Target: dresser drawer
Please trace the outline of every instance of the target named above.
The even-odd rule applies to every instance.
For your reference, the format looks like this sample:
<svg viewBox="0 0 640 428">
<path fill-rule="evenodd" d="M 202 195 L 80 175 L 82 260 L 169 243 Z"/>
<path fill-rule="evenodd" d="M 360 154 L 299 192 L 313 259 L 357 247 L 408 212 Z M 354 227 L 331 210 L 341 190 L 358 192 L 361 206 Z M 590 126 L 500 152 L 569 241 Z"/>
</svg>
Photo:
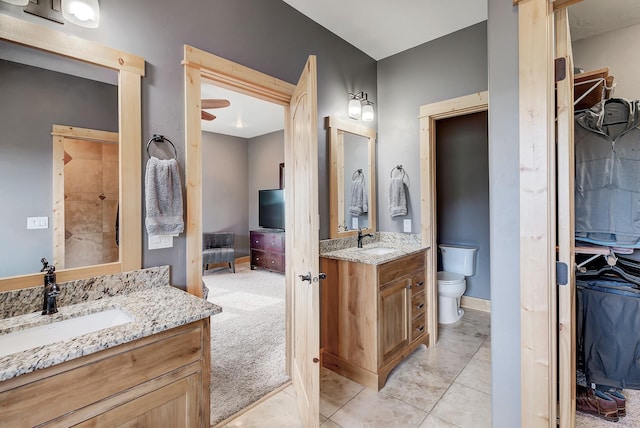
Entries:
<svg viewBox="0 0 640 428">
<path fill-rule="evenodd" d="M 274 233 L 266 235 L 264 250 L 271 251 L 282 253 L 284 253 L 285 249 L 285 234 Z"/>
<path fill-rule="evenodd" d="M 252 232 L 254 231 L 250 232 L 250 248 L 257 249 L 261 249 L 259 250 L 265 249 L 265 236 L 263 233 L 257 232 Z"/>
<path fill-rule="evenodd" d="M 421 271 L 415 272 L 411 279 L 411 284 L 412 296 L 419 294 L 424 292 L 426 283 L 424 270 L 419 270 Z"/>
<path fill-rule="evenodd" d="M 259 251 L 251 250 L 251 265 L 255 267 L 265 267 L 266 265 L 266 253 L 262 251 Z"/>
<path fill-rule="evenodd" d="M 264 267 L 267 269 L 279 272 L 284 272 L 284 255 L 277 253 L 268 253 L 266 259 Z"/>
</svg>

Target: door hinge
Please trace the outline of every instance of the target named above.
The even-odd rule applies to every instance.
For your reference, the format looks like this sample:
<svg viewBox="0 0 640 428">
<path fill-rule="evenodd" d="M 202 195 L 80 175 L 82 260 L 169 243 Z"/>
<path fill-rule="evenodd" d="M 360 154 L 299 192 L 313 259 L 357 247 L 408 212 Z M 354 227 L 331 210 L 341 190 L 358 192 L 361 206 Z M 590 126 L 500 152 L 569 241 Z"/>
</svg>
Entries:
<svg viewBox="0 0 640 428">
<path fill-rule="evenodd" d="M 558 285 L 567 285 L 568 283 L 568 266 L 566 263 L 562 262 L 556 261 L 556 281 Z"/>
<path fill-rule="evenodd" d="M 567 74 L 566 60 L 565 56 L 560 58 L 556 58 L 554 64 L 555 62 L 555 82 L 559 82 L 564 80 L 566 78 Z"/>
</svg>

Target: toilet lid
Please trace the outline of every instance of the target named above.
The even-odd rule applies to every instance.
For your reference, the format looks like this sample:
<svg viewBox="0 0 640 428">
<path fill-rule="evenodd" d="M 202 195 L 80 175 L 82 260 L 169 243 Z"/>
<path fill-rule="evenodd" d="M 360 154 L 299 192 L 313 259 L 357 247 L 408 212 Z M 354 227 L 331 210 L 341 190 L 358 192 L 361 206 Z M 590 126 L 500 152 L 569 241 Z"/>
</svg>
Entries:
<svg viewBox="0 0 640 428">
<path fill-rule="evenodd" d="M 438 282 L 442 284 L 455 283 L 457 283 L 464 280 L 465 276 L 462 274 L 452 272 L 440 271 L 437 274 L 438 278 Z"/>
</svg>

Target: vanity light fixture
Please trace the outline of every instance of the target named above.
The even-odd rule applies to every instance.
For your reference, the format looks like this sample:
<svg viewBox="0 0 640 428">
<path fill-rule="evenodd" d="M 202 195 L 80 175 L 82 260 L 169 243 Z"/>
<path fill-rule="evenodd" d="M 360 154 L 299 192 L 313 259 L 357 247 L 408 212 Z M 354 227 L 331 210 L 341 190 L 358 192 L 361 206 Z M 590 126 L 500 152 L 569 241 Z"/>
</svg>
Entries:
<svg viewBox="0 0 640 428">
<path fill-rule="evenodd" d="M 98 0 L 62 0 L 62 14 L 65 20 L 70 22 L 76 25 L 88 28 L 97 28 L 99 23 L 100 15 Z"/>
<path fill-rule="evenodd" d="M 373 121 L 374 115 L 373 102 L 368 100 L 368 94 L 362 91 L 357 93 L 349 93 L 351 98 L 348 105 L 348 114 L 350 118 L 354 119 L 358 119 L 361 117 L 363 121 Z"/>
</svg>

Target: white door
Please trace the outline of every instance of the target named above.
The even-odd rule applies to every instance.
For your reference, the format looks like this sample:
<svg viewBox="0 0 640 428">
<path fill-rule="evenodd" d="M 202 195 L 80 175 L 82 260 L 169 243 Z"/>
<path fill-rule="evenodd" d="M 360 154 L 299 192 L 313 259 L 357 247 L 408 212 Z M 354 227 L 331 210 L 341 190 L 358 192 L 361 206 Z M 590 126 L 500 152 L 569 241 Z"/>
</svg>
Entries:
<svg viewBox="0 0 640 428">
<path fill-rule="evenodd" d="M 556 83 L 557 101 L 556 109 L 557 125 L 557 210 L 558 261 L 566 268 L 566 279 L 561 271 L 557 277 L 558 283 L 558 372 L 558 415 L 560 428 L 575 427 L 576 389 L 576 339 L 575 302 L 576 296 L 574 266 L 575 257 L 574 246 L 574 150 L 573 65 L 567 8 L 555 11 L 555 58 L 560 60 L 565 77 Z"/>
<path fill-rule="evenodd" d="M 310 56 L 305 66 L 290 102 L 285 141 L 285 174 L 287 283 L 291 284 L 291 325 L 292 337 L 291 376 L 296 392 L 299 412 L 304 427 L 319 427 L 319 242 L 317 116 L 317 101 L 316 60 L 315 56 Z"/>
</svg>

